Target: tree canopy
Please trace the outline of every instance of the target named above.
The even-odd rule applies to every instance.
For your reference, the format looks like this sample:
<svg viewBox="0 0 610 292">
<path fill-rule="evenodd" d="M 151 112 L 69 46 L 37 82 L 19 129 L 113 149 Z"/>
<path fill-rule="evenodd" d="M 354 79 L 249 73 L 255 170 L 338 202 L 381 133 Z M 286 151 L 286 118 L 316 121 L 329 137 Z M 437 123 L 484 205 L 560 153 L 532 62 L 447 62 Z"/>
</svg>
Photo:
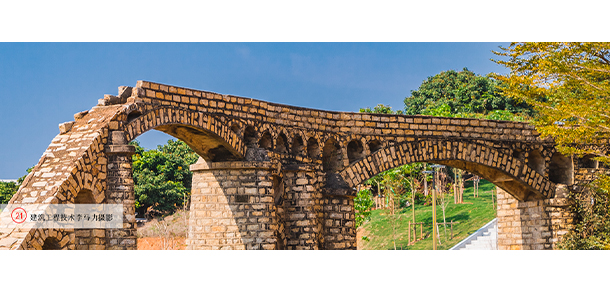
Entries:
<svg viewBox="0 0 610 292">
<path fill-rule="evenodd" d="M 16 183 L 14 182 L 0 182 L 0 204 L 7 204 L 13 196 L 18 190 L 20 186 L 23 182 L 27 176 L 32 170 L 35 167 L 33 166 L 26 170 L 27 172 L 26 174 L 19 178 L 18 178 Z"/>
<path fill-rule="evenodd" d="M 20 185 L 14 182 L 0 182 L 0 204 L 7 204 L 15 193 L 16 193 Z"/>
<path fill-rule="evenodd" d="M 503 92 L 506 96 L 531 104 L 540 114 L 533 122 L 543 137 L 553 136 L 558 150 L 564 154 L 582 156 L 588 154 L 594 154 L 600 162 L 610 165 L 610 160 L 606 153 L 597 151 L 594 147 L 582 147 L 583 144 L 598 144 L 601 138 L 608 138 L 610 134 L 610 43 L 512 43 L 509 47 L 493 53 L 505 59 L 494 61 L 511 69 L 508 75 L 495 75 L 494 77 L 504 82 Z M 561 244 L 565 249 L 610 249 L 610 178 L 603 174 L 598 174 L 598 178 L 580 193 L 570 193 L 569 197 L 574 200 L 573 209 L 575 216 L 575 225 L 565 237 Z"/>
<path fill-rule="evenodd" d="M 199 156 L 182 141 L 169 140 L 166 145 L 160 145 L 155 149 L 147 151 L 140 147 L 137 141 L 130 143 L 136 146 L 136 152 L 133 157 L 133 173 L 136 204 L 136 209 L 139 216 L 152 212 L 161 214 L 173 212 L 179 207 L 186 203 L 186 199 L 190 198 L 192 174 L 189 169 L 190 165 L 195 163 Z"/>
<path fill-rule="evenodd" d="M 498 79 L 503 81 L 506 85 L 503 89 L 504 95 L 531 104 L 540 114 L 533 122 L 542 136 L 553 136 L 560 150 L 565 154 L 575 154 L 580 155 L 592 153 L 592 150 L 578 149 L 574 145 L 594 143 L 600 138 L 610 136 L 610 43 L 512 43 L 509 47 L 493 53 L 506 58 L 494 61 L 511 69 L 508 75 L 493 75 Z M 610 162 L 607 156 L 601 155 L 600 159 L 606 163 Z"/>
<path fill-rule="evenodd" d="M 405 113 L 409 115 L 430 115 L 437 116 L 482 118 L 504 120 L 523 120 L 534 113 L 532 108 L 525 103 L 516 101 L 503 95 L 500 89 L 501 83 L 487 76 L 480 76 L 464 67 L 463 71 L 448 70 L 427 78 L 422 83 L 418 89 L 411 91 L 411 96 L 405 98 Z"/>
<path fill-rule="evenodd" d="M 372 109 L 368 107 L 366 108 L 361 108 L 358 112 L 365 113 L 388 114 L 403 114 L 405 113 L 401 110 L 394 111 L 389 105 L 378 104 L 377 106 L 376 106 Z"/>
</svg>

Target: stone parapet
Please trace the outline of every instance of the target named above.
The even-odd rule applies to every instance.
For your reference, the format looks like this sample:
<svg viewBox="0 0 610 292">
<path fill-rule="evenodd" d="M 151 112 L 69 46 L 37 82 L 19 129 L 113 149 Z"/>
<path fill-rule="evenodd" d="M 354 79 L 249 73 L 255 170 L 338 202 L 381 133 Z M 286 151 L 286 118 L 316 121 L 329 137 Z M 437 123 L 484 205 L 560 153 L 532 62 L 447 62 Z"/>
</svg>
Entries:
<svg viewBox="0 0 610 292">
<path fill-rule="evenodd" d="M 192 108 L 196 111 L 210 113 L 219 113 L 249 119 L 256 119 L 285 126 L 295 126 L 312 129 L 335 132 L 348 132 L 360 134 L 417 135 L 447 137 L 495 139 L 508 140 L 533 141 L 537 140 L 539 136 L 534 127 L 526 123 L 458 118 L 449 118 L 426 116 L 403 116 L 361 113 L 336 112 L 303 108 L 273 103 L 247 98 L 166 85 L 145 81 L 138 81 L 134 93 L 141 102 L 183 108 Z"/>
</svg>

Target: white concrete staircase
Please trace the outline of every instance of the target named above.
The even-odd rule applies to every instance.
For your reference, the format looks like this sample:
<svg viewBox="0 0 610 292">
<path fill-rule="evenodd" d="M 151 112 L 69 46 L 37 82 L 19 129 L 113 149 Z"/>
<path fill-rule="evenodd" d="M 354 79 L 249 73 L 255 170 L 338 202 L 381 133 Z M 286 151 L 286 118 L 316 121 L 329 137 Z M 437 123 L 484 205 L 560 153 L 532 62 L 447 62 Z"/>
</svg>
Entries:
<svg viewBox="0 0 610 292">
<path fill-rule="evenodd" d="M 448 250 L 497 250 L 497 218 L 496 218 L 485 225 L 468 237 L 450 249 Z"/>
</svg>

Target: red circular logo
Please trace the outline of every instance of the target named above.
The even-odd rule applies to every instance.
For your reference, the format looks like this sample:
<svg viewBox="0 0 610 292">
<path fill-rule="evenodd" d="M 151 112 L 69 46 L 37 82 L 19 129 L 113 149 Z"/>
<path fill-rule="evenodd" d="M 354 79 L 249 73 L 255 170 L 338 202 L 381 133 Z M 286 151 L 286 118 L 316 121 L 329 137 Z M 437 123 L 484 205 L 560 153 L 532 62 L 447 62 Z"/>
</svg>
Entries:
<svg viewBox="0 0 610 292">
<path fill-rule="evenodd" d="M 18 224 L 23 223 L 27 218 L 27 213 L 23 208 L 19 207 L 18 207 L 14 209 L 11 214 L 11 217 L 14 222 Z"/>
</svg>

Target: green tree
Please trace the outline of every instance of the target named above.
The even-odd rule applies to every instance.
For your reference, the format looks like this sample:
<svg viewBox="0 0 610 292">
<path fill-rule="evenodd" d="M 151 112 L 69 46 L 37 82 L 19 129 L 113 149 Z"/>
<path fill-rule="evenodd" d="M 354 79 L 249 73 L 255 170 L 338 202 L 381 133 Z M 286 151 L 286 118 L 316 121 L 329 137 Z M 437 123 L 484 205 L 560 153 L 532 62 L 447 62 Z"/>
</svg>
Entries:
<svg viewBox="0 0 610 292">
<path fill-rule="evenodd" d="M 391 106 L 387 105 L 379 104 L 372 109 L 368 107 L 366 108 L 360 108 L 359 112 L 363 113 L 367 113 L 386 114 L 404 114 L 404 112 L 400 110 L 394 111 L 392 110 Z"/>
<path fill-rule="evenodd" d="M 29 173 L 31 173 L 31 172 L 35 166 L 33 166 L 29 168 L 26 171 L 27 173 L 21 177 L 17 179 L 17 184 L 20 185 L 21 185 Z"/>
<path fill-rule="evenodd" d="M 374 204 L 372 197 L 371 191 L 365 188 L 359 191 L 354 199 L 354 208 L 356 212 L 355 217 L 355 223 L 357 228 L 370 219 L 371 211 L 370 211 Z"/>
<path fill-rule="evenodd" d="M 552 136 L 560 150 L 566 154 L 595 154 L 600 156 L 599 161 L 610 163 L 609 157 L 604 153 L 599 153 L 592 149 L 579 149 L 576 145 L 595 143 L 601 138 L 610 137 L 610 43 L 512 43 L 509 47 L 495 53 L 508 59 L 495 61 L 508 67 L 512 71 L 507 75 L 494 75 L 498 79 L 504 81 L 506 85 L 503 90 L 506 95 L 517 100 L 524 101 L 533 106 L 541 114 L 533 122 L 542 136 Z"/>
<path fill-rule="evenodd" d="M 503 48 L 494 54 L 505 58 L 494 61 L 511 69 L 508 75 L 495 75 L 494 77 L 504 82 L 503 92 L 507 96 L 532 105 L 540 114 L 533 122 L 542 137 L 550 136 L 554 138 L 557 149 L 564 154 L 580 156 L 594 154 L 600 162 L 610 165 L 610 159 L 607 152 L 600 152 L 595 149 L 578 145 L 599 143 L 601 138 L 607 139 L 610 135 L 610 43 L 513 43 L 507 48 Z M 610 248 L 610 219 L 608 213 L 608 205 L 610 190 L 610 178 L 603 174 L 598 174 L 598 178 L 588 186 L 585 192 L 569 195 L 575 202 L 573 207 L 576 214 L 576 226 L 564 237 L 563 248 L 588 249 Z"/>
<path fill-rule="evenodd" d="M 417 90 L 411 91 L 411 96 L 405 98 L 405 113 L 409 115 L 427 115 L 451 117 L 466 117 L 495 119 L 522 120 L 526 117 L 533 114 L 532 108 L 525 103 L 515 101 L 502 95 L 499 82 L 487 76 L 479 76 L 464 67 L 463 71 L 457 72 L 453 70 L 445 71 L 427 78 Z"/>
<path fill-rule="evenodd" d="M 145 151 L 135 140 L 131 144 L 136 146 L 136 152 L 133 157 L 133 173 L 136 203 L 136 210 L 139 215 L 150 214 L 165 214 L 174 212 L 176 209 L 186 203 L 186 199 L 190 198 L 192 174 L 189 170 L 189 166 L 197 161 L 198 155 L 187 146 L 184 142 L 180 141 L 169 140 L 167 144 L 158 146 L 157 149 Z"/>
<path fill-rule="evenodd" d="M 12 182 L 0 182 L 0 204 L 7 204 L 15 193 L 16 193 L 19 187 L 18 183 Z"/>
<path fill-rule="evenodd" d="M 0 204 L 7 204 L 13 196 L 18 190 L 20 186 L 23 182 L 27 176 L 32 170 L 35 167 L 31 166 L 33 167 L 28 168 L 26 174 L 19 178 L 18 178 L 16 183 L 14 182 L 0 182 Z"/>
</svg>

